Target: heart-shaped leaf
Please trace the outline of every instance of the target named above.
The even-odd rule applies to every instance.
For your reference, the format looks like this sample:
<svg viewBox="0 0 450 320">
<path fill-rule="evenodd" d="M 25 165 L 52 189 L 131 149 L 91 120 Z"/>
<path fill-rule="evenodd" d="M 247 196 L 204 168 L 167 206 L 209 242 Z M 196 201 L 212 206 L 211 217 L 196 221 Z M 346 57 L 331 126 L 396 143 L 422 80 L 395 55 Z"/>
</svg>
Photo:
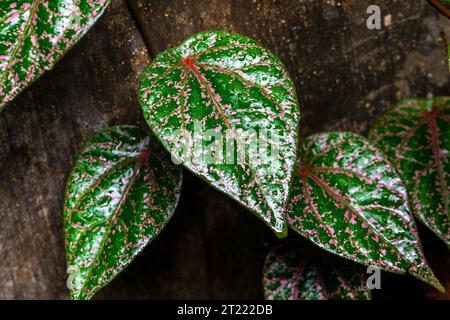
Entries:
<svg viewBox="0 0 450 320">
<path fill-rule="evenodd" d="M 103 131 L 86 144 L 77 159 L 68 181 L 65 200 L 64 217 L 65 241 L 68 272 L 68 284 L 72 299 L 88 299 L 118 275 L 150 241 L 156 237 L 171 217 L 177 204 L 181 185 L 181 168 L 174 165 L 159 143 L 141 132 L 139 128 L 128 126 L 116 126 Z"/>
<path fill-rule="evenodd" d="M 0 5 L 0 110 L 26 87 L 47 70 L 51 69 L 62 56 L 76 43 L 101 15 L 111 0 L 85 0 L 81 1 L 69 0 L 50 0 L 46 1 L 36 0 L 1 0 Z"/>
<path fill-rule="evenodd" d="M 363 267 L 330 255 L 318 254 L 314 254 L 298 241 L 293 242 L 286 242 L 278 245 L 271 249 L 266 258 L 263 277 L 264 290 L 266 299 L 271 300 L 371 300 L 371 295 L 366 283 L 367 276 Z"/>
<path fill-rule="evenodd" d="M 292 228 L 321 247 L 331 252 L 360 263 L 397 273 L 409 273 L 441 290 L 444 290 L 425 260 L 414 220 L 410 213 L 406 191 L 394 168 L 381 152 L 364 138 L 356 134 L 343 132 L 313 134 L 305 140 L 300 148 L 300 157 L 293 180 L 293 187 L 288 209 L 288 219 Z"/>
<path fill-rule="evenodd" d="M 369 136 L 376 144 L 391 160 L 396 166 L 407 188 L 411 209 L 415 216 L 442 239 L 450 247 L 450 221 L 449 217 L 450 189 L 450 164 L 449 160 L 450 140 L 450 97 L 439 97 L 434 99 L 412 99 L 401 102 L 380 118 L 370 131 Z"/>
<path fill-rule="evenodd" d="M 285 236 L 287 229 L 284 212 L 297 146 L 297 135 L 300 115 L 294 85 L 284 66 L 277 57 L 251 39 L 240 35 L 221 32 L 202 32 L 186 40 L 179 47 L 160 53 L 142 75 L 139 93 L 140 102 L 147 122 L 166 148 L 179 158 L 187 168 L 258 215 L 280 236 Z M 269 150 L 270 155 L 260 149 Z M 190 149 L 181 155 L 185 148 Z M 185 134 L 185 140 L 179 137 Z"/>
</svg>

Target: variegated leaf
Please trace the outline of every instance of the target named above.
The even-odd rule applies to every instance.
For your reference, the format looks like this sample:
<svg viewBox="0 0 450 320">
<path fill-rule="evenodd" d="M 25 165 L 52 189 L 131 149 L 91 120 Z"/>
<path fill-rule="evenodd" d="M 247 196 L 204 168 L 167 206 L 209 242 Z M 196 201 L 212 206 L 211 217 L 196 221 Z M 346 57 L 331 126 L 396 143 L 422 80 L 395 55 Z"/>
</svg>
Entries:
<svg viewBox="0 0 450 320">
<path fill-rule="evenodd" d="M 131 126 L 116 126 L 103 131 L 86 144 L 77 159 L 68 181 L 65 200 L 64 217 L 65 242 L 68 273 L 68 283 L 72 299 L 88 299 L 120 273 L 150 241 L 156 237 L 171 217 L 177 204 L 181 185 L 181 168 L 174 165 L 169 156 L 155 139 L 145 135 L 138 128 Z"/>
<path fill-rule="evenodd" d="M 51 69 L 60 58 L 76 43 L 101 15 L 111 0 L 83 0 L 79 1 L 73 0 L 1 0 L 0 5 L 0 111 L 4 108 L 5 104 L 10 101 L 45 71 Z"/>
<path fill-rule="evenodd" d="M 277 57 L 254 41 L 244 36 L 222 32 L 202 32 L 184 41 L 180 46 L 166 51 L 158 55 L 142 75 L 139 93 L 140 102 L 148 124 L 167 149 L 177 156 L 187 168 L 258 215 L 280 236 L 285 236 L 287 229 L 284 212 L 297 146 L 297 134 L 300 114 L 294 86 L 284 66 Z M 267 143 L 269 154 L 254 148 L 253 139 L 257 137 L 262 144 Z M 185 154 L 179 153 L 186 148 L 190 149 Z M 185 134 L 185 139 L 178 138 L 181 133 Z M 211 137 L 220 134 L 219 138 Z"/>
<path fill-rule="evenodd" d="M 364 138 L 356 134 L 343 132 L 331 132 L 312 135 L 305 140 L 300 149 L 300 159 L 296 168 L 288 214 L 288 219 L 292 228 L 327 251 L 366 265 L 372 265 L 385 270 L 398 273 L 409 273 L 441 290 L 444 290 L 425 260 L 415 223 L 409 209 L 406 190 L 392 165 L 379 150 Z"/>
<path fill-rule="evenodd" d="M 410 207 L 415 216 L 442 239 L 450 247 L 450 220 L 449 216 L 450 190 L 450 164 L 449 160 L 450 140 L 450 97 L 439 97 L 434 99 L 412 99 L 401 102 L 380 118 L 370 131 L 369 137 L 391 160 L 396 166 L 406 186 L 409 195 Z"/>
<path fill-rule="evenodd" d="M 278 245 L 271 249 L 266 258 L 263 275 L 264 290 L 266 299 L 271 300 L 371 300 L 371 295 L 366 283 L 367 277 L 364 267 L 324 253 L 311 254 L 311 250 L 298 241 L 290 241 Z"/>
</svg>

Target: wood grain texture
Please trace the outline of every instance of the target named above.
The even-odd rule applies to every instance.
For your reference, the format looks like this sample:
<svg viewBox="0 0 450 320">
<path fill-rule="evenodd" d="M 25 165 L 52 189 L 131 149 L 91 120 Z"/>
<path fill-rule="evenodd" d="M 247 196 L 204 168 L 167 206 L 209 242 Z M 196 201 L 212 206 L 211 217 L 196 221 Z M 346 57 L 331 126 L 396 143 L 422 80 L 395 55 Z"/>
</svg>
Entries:
<svg viewBox="0 0 450 320">
<path fill-rule="evenodd" d="M 117 0 L 95 27 L 56 67 L 25 92 L 0 114 L 0 298 L 67 298 L 62 228 L 62 200 L 65 180 L 75 155 L 85 141 L 101 128 L 117 124 L 136 124 L 145 127 L 136 99 L 135 85 L 140 72 L 151 61 L 145 52 L 148 47 L 152 56 L 198 31 L 217 29 L 237 32 L 253 37 L 280 56 L 293 76 L 303 106 L 302 135 L 325 129 L 344 129 L 364 133 L 372 122 L 398 100 L 410 96 L 444 95 L 450 92 L 447 51 L 447 43 L 450 36 L 448 20 L 424 1 L 377 1 L 383 13 L 383 28 L 377 31 L 366 29 L 366 8 L 374 1 L 216 0 L 205 1 L 187 0 L 128 0 L 129 7 L 121 0 Z M 262 222 L 228 198 L 210 188 L 196 177 L 186 174 L 180 204 L 167 228 L 112 284 L 98 294 L 96 298 L 262 298 L 262 267 L 268 247 L 276 239 Z M 424 295 L 419 282 L 406 277 L 388 275 L 383 281 L 385 290 L 373 293 L 375 298 Z"/>
</svg>

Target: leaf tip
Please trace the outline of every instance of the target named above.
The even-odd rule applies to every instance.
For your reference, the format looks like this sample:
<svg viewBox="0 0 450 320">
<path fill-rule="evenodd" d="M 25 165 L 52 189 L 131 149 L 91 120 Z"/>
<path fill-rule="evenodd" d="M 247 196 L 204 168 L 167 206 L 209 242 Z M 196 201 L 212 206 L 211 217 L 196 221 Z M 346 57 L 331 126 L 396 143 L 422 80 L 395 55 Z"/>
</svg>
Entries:
<svg viewBox="0 0 450 320">
<path fill-rule="evenodd" d="M 411 275 L 424 282 L 430 285 L 442 293 L 445 293 L 446 291 L 445 287 L 444 287 L 435 275 L 432 270 L 428 264 L 424 264 L 423 266 L 419 267 L 417 267 L 413 266 L 408 269 L 408 271 Z"/>
</svg>

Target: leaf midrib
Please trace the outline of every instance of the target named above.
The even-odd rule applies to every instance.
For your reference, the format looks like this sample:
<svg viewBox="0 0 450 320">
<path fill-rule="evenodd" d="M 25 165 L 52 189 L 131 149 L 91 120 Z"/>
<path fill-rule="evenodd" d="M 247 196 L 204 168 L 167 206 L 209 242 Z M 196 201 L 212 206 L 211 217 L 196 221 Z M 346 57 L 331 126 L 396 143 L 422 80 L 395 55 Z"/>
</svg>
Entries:
<svg viewBox="0 0 450 320">
<path fill-rule="evenodd" d="M 92 184 L 88 185 L 81 195 L 78 197 L 76 205 L 72 208 L 67 210 L 68 214 L 66 215 L 69 217 L 75 212 L 77 211 L 79 207 L 87 196 L 97 187 L 103 182 L 105 178 L 108 178 L 111 174 L 134 161 L 134 160 L 138 160 L 139 156 L 132 156 L 117 162 L 109 168 L 103 173 L 98 176 L 96 180 Z"/>
<path fill-rule="evenodd" d="M 312 170 L 316 173 L 325 172 L 341 174 L 351 174 L 355 176 L 364 182 L 367 183 L 369 178 L 360 173 L 355 170 L 345 168 L 341 167 L 332 167 L 321 166 L 317 167 L 314 167 Z M 401 192 L 391 188 L 388 184 L 382 181 L 378 181 L 377 184 L 384 187 L 389 191 L 396 194 L 398 197 L 402 198 L 403 194 Z"/>
<path fill-rule="evenodd" d="M 276 98 L 274 94 L 266 92 L 262 86 L 245 78 L 240 75 L 234 70 L 229 71 L 226 69 L 220 66 L 202 63 L 196 63 L 199 67 L 204 69 L 209 68 L 218 72 L 222 73 L 222 74 L 234 77 L 244 84 L 250 85 L 256 87 L 261 94 L 262 95 L 268 100 L 276 106 L 279 107 L 277 103 L 276 102 Z M 279 113 L 283 112 L 283 110 L 277 110 Z M 287 90 L 287 89 L 283 87 L 283 88 Z"/>
<path fill-rule="evenodd" d="M 80 289 L 78 294 L 78 298 L 81 299 L 92 274 L 95 265 L 100 255 L 103 251 L 106 241 L 109 237 L 110 232 L 116 218 L 121 211 L 122 206 L 125 201 L 127 196 L 129 192 L 132 188 L 138 176 L 146 158 L 142 156 L 138 158 L 133 170 L 132 175 L 130 180 L 127 185 L 115 209 L 113 214 L 110 218 L 110 223 L 109 221 L 108 227 L 103 237 L 98 250 L 87 272 L 87 274 L 84 278 L 84 284 Z"/>
<path fill-rule="evenodd" d="M 411 113 L 407 113 L 407 120 L 413 120 L 413 124 L 405 124 L 401 122 L 405 127 L 410 127 L 401 136 L 400 147 L 395 152 L 394 159 L 392 159 L 395 163 L 398 170 L 403 171 L 400 160 L 398 159 L 426 167 L 430 165 L 418 161 L 412 158 L 407 158 L 404 154 L 407 149 L 411 138 L 416 134 L 418 129 L 423 125 L 428 126 L 429 130 L 426 130 L 431 133 L 431 146 L 432 160 L 433 164 L 436 168 L 438 178 L 441 184 L 443 196 L 442 202 L 447 219 L 450 219 L 449 204 L 449 198 L 446 178 L 441 164 L 439 151 L 440 147 L 439 134 L 436 119 L 440 118 L 448 122 L 448 118 L 440 105 L 435 105 L 431 106 L 418 104 L 412 109 Z M 405 116 L 401 111 L 404 109 L 399 109 L 395 114 L 391 115 L 382 122 L 378 122 L 372 129 L 370 135 L 374 136 L 374 128 L 378 131 L 383 127 L 382 123 L 386 122 L 385 126 L 387 125 L 396 127 L 397 117 L 401 118 Z M 437 234 L 439 232 L 429 223 L 430 215 L 425 215 L 422 211 L 418 211 L 414 206 L 410 205 L 411 209 L 418 218 L 428 227 Z M 374 137 L 378 143 L 385 138 L 399 135 L 388 132 Z M 410 194 L 410 182 L 407 181 L 408 189 L 408 196 L 412 202 L 420 201 L 422 200 L 413 198 Z M 438 236 L 447 242 L 439 233 Z M 436 212 L 432 210 L 430 213 Z"/>
<path fill-rule="evenodd" d="M 248 166 L 256 182 L 256 184 L 260 190 L 263 196 L 263 199 L 265 203 L 271 210 L 274 213 L 276 212 L 270 205 L 267 200 L 267 195 L 265 191 L 261 187 L 260 182 L 253 168 L 250 164 L 249 158 L 247 152 L 246 152 L 242 142 L 229 122 L 227 118 L 223 109 L 220 104 L 215 98 L 213 94 L 210 90 L 211 84 L 207 83 L 207 79 L 205 77 L 200 71 L 200 67 L 195 63 L 196 68 L 198 66 L 197 72 L 187 69 L 187 72 L 192 72 L 199 83 L 205 90 L 213 103 L 217 110 L 220 114 L 224 122 L 226 127 L 232 132 L 234 137 L 241 148 L 247 162 L 248 162 Z M 272 216 L 277 220 L 279 219 L 275 215 Z M 277 232 L 282 232 L 282 230 L 277 230 Z"/>
<path fill-rule="evenodd" d="M 372 230 L 384 240 L 387 244 L 395 249 L 399 253 L 402 258 L 410 264 L 412 264 L 415 262 L 410 261 L 405 258 L 403 253 L 382 234 L 364 217 L 354 208 L 346 201 L 340 197 L 321 179 L 312 173 L 311 172 L 312 168 L 307 174 L 308 178 L 309 177 L 318 184 L 320 188 L 328 194 L 336 201 L 345 207 L 352 212 L 370 226 Z"/>
</svg>

